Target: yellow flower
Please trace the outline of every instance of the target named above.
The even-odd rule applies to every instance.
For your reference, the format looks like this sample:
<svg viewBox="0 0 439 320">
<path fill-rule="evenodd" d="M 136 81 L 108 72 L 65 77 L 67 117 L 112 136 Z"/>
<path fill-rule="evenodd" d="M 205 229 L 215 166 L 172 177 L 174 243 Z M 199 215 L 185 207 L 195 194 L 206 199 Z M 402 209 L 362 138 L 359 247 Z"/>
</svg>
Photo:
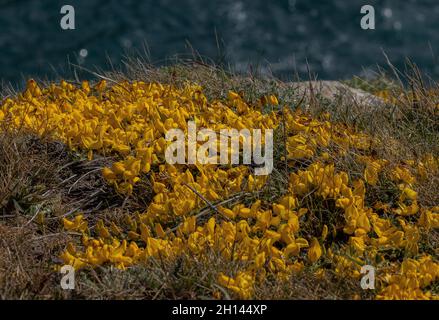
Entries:
<svg viewBox="0 0 439 320">
<path fill-rule="evenodd" d="M 106 81 L 107 80 L 101 80 L 101 81 L 97 83 L 94 87 L 95 90 L 99 92 L 105 91 L 103 90 L 105 89 L 107 84 Z"/>
<path fill-rule="evenodd" d="M 236 217 L 236 213 L 235 212 L 231 210 L 220 206 L 219 208 L 218 208 L 221 213 L 225 216 L 230 219 L 234 219 Z"/>
<path fill-rule="evenodd" d="M 103 177 L 108 181 L 113 181 L 117 179 L 117 177 L 115 173 L 109 168 L 105 168 L 107 167 L 103 168 L 102 173 Z"/>
<path fill-rule="evenodd" d="M 273 95 L 270 95 L 269 98 L 270 104 L 274 105 L 278 105 L 279 103 L 277 97 Z"/>
<path fill-rule="evenodd" d="M 328 232 L 328 226 L 325 224 L 323 227 L 322 232 L 322 236 L 321 234 L 322 240 L 323 241 L 327 238 Z"/>
<path fill-rule="evenodd" d="M 284 250 L 284 254 L 288 257 L 289 255 L 293 255 L 296 256 L 300 253 L 300 249 L 308 247 L 309 245 L 307 240 L 303 238 L 299 238 L 292 241 Z"/>
<path fill-rule="evenodd" d="M 265 252 L 262 252 L 258 254 L 255 259 L 255 267 L 258 268 L 258 269 L 263 267 L 266 261 L 266 257 Z"/>
<path fill-rule="evenodd" d="M 423 210 L 419 219 L 418 223 L 419 225 L 428 229 L 435 228 L 439 228 L 439 213 L 434 213 L 430 210 Z M 439 212 L 439 207 L 435 207 L 438 209 L 435 211 Z"/>
<path fill-rule="evenodd" d="M 238 272 L 237 276 L 234 279 L 224 275 L 224 274 L 220 273 L 218 277 L 218 283 L 222 286 L 229 289 L 235 293 L 241 299 L 250 299 L 253 292 L 254 277 L 250 274 L 245 272 Z"/>
<path fill-rule="evenodd" d="M 417 192 L 407 187 L 403 189 L 401 196 L 400 201 L 405 201 L 403 200 L 408 199 L 414 201 L 417 199 Z"/>
<path fill-rule="evenodd" d="M 238 93 L 231 91 L 229 91 L 228 96 L 229 100 L 233 101 L 238 100 L 242 99 L 241 98 Z"/>
<path fill-rule="evenodd" d="M 363 237 L 350 237 L 349 241 L 352 246 L 360 253 L 358 254 L 362 254 L 366 248 L 365 242 Z"/>
<path fill-rule="evenodd" d="M 396 214 L 404 216 L 408 216 L 417 214 L 419 210 L 419 207 L 416 201 L 412 201 L 414 202 L 410 205 L 406 205 L 402 203 L 399 204 L 399 208 L 393 210 Z"/>
<path fill-rule="evenodd" d="M 314 263 L 318 260 L 319 260 L 322 254 L 322 250 L 317 238 L 313 238 L 311 245 L 308 250 L 308 259 L 313 263 Z"/>
<path fill-rule="evenodd" d="M 65 229 L 69 231 L 79 231 L 84 232 L 89 229 L 88 228 L 87 222 L 83 220 L 83 215 L 78 215 L 73 219 L 75 220 L 71 221 L 65 218 L 63 218 L 63 224 Z"/>
<path fill-rule="evenodd" d="M 161 225 L 162 224 L 157 223 L 155 226 L 155 230 L 158 237 L 163 238 L 167 237 L 166 236 L 166 234 L 163 229 Z"/>
<path fill-rule="evenodd" d="M 77 258 L 67 251 L 64 251 L 61 255 L 60 257 L 66 265 L 70 265 L 76 270 L 78 270 L 83 268 L 88 264 L 81 260 L 82 259 Z"/>
<path fill-rule="evenodd" d="M 376 185 L 378 180 L 378 172 L 379 168 L 378 167 L 373 165 L 374 164 L 368 164 L 365 169 L 364 174 L 365 181 L 371 185 Z"/>
</svg>

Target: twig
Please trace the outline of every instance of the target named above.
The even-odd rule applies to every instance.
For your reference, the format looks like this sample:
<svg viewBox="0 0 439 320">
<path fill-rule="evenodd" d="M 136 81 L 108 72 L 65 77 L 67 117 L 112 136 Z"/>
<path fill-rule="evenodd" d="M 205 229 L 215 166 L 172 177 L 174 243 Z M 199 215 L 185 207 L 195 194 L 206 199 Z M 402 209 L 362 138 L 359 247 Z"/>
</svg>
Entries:
<svg viewBox="0 0 439 320">
<path fill-rule="evenodd" d="M 64 180 L 57 185 L 60 186 L 69 181 L 77 176 L 77 174 L 75 174 L 70 177 Z"/>
<path fill-rule="evenodd" d="M 44 202 L 39 206 L 38 207 L 38 208 L 35 213 L 30 220 L 21 227 L 22 229 L 31 223 L 36 217 L 39 213 L 41 209 L 41 207 Z"/>
<path fill-rule="evenodd" d="M 225 290 L 226 289 L 216 284 L 212 285 L 215 287 L 223 293 L 225 297 L 225 300 L 231 300 L 231 298 L 227 291 Z"/>
<path fill-rule="evenodd" d="M 88 175 L 92 173 L 96 172 L 100 170 L 102 170 L 102 168 L 99 168 L 89 171 L 83 175 L 69 188 L 68 193 L 69 194 L 75 185 L 81 180 Z"/>
<path fill-rule="evenodd" d="M 231 219 L 227 217 L 222 214 L 213 204 L 202 195 L 195 189 L 186 183 L 182 183 L 191 190 L 199 197 L 213 210 L 224 217 L 228 220 L 230 220 Z"/>
<path fill-rule="evenodd" d="M 216 204 L 218 205 L 222 205 L 237 199 L 241 197 L 242 196 L 249 194 L 250 193 L 242 193 L 235 195 L 230 198 L 227 199 Z M 200 211 L 195 217 L 197 219 L 209 213 L 210 213 L 210 206 L 209 208 L 205 208 Z M 164 233 L 168 234 L 177 230 L 183 223 L 179 223 L 178 225 L 171 229 L 169 229 Z M 230 220 L 227 216 L 226 218 Z"/>
</svg>

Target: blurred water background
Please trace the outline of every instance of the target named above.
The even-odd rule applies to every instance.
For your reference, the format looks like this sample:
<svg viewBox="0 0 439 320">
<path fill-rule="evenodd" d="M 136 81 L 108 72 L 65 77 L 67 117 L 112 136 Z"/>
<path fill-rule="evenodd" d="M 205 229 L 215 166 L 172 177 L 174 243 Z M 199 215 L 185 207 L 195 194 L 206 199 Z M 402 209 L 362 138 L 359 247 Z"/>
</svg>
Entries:
<svg viewBox="0 0 439 320">
<path fill-rule="evenodd" d="M 337 79 L 348 78 L 354 75 L 369 75 L 378 65 L 385 65 L 383 50 L 397 67 L 403 68 L 406 57 L 410 58 L 434 79 L 439 78 L 439 66 L 436 55 L 439 50 L 439 0 L 433 0 L 348 0 L 220 0 L 83 0 L 79 1 L 37 0 L 0 0 L 0 81 L 21 85 L 25 77 L 52 78 L 59 76 L 71 76 L 68 61 L 89 68 L 109 69 L 109 59 L 117 66 L 124 55 L 143 51 L 146 42 L 148 48 L 150 61 L 156 64 L 166 64 L 177 54 L 189 54 L 192 48 L 216 63 L 228 65 L 240 72 L 258 67 L 264 72 L 271 72 L 283 79 L 291 79 L 295 70 L 302 76 L 307 74 L 307 61 L 312 72 L 316 73 L 320 79 Z M 76 30 L 62 30 L 60 26 L 60 8 L 65 4 L 73 5 L 76 12 Z M 361 15 L 360 8 L 366 4 L 374 5 L 376 12 L 376 30 L 362 30 L 360 26 Z"/>
</svg>

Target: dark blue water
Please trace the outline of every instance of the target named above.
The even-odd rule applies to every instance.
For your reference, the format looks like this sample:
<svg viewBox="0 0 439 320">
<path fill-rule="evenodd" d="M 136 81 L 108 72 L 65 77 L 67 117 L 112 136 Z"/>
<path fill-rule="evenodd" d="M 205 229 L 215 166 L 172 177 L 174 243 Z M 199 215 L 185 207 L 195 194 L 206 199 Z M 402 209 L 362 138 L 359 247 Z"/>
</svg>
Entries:
<svg viewBox="0 0 439 320">
<path fill-rule="evenodd" d="M 425 71 L 435 78 L 439 78 L 439 67 L 436 61 L 436 54 L 439 50 L 439 0 L 392 0 L 387 1 L 357 0 L 279 0 L 275 1 L 237 0 L 208 1 L 194 0 L 86 0 L 78 1 L 62 0 L 0 0 L 0 80 L 21 84 L 23 77 L 34 76 L 41 78 L 57 76 L 54 70 L 62 76 L 69 75 L 68 61 L 90 68 L 97 67 L 108 68 L 108 59 L 117 65 L 125 53 L 133 54 L 136 50 L 142 50 L 144 43 L 148 45 L 151 61 L 158 64 L 165 63 L 176 54 L 190 53 L 188 43 L 202 55 L 211 58 L 215 62 L 229 64 L 238 71 L 247 71 L 250 65 L 284 78 L 292 77 L 294 70 L 306 75 L 306 61 L 320 79 L 348 78 L 354 75 L 367 74 L 385 61 L 382 51 L 386 52 L 395 65 L 402 68 L 406 57 L 410 57 Z M 376 10 L 376 31 L 365 31 L 360 28 L 360 7 L 365 4 L 372 4 Z M 62 30 L 60 26 L 60 7 L 65 4 L 72 4 L 76 11 L 76 30 Z"/>
</svg>

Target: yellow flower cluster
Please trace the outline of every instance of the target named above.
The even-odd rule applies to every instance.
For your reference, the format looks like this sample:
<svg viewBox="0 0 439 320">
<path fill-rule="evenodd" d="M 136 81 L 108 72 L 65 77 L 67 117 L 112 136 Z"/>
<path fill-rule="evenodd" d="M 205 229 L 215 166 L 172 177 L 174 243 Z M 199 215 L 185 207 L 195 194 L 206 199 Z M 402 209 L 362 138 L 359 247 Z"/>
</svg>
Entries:
<svg viewBox="0 0 439 320">
<path fill-rule="evenodd" d="M 223 274 L 219 274 L 218 283 L 222 286 L 229 289 L 243 299 L 247 299 L 251 298 L 251 294 L 254 281 L 253 277 L 247 273 L 243 272 L 239 272 L 235 279 L 229 277 Z"/>
<path fill-rule="evenodd" d="M 424 299 L 424 300 L 432 298 L 431 293 L 422 291 L 422 288 L 427 287 L 439 278 L 439 265 L 433 261 L 430 256 L 423 256 L 417 260 L 411 259 L 404 260 L 401 265 L 400 272 L 397 274 L 386 274 L 384 278 L 388 285 L 377 297 L 379 299 Z"/>
<path fill-rule="evenodd" d="M 188 84 L 182 88 L 157 83 L 123 82 L 108 88 L 103 80 L 91 89 L 86 81 L 79 88 L 64 81 L 41 89 L 34 81 L 29 81 L 27 89 L 15 98 L 6 100 L 0 108 L 0 120 L 10 124 L 9 129 L 25 128 L 42 136 L 49 135 L 64 142 L 72 149 L 88 153 L 110 154 L 120 157 L 111 166 L 102 170 L 103 177 L 121 194 L 131 195 L 141 180 L 149 181 L 154 196 L 145 211 L 127 215 L 122 225 L 100 220 L 91 229 L 83 215 L 63 220 L 65 229 L 82 233 L 82 241 L 68 246 L 60 258 L 77 269 L 110 264 L 122 269 L 144 262 L 151 258 L 172 259 L 184 253 L 201 260 L 211 250 L 227 259 L 242 262 L 242 269 L 234 275 L 225 271 L 218 276 L 218 284 L 244 299 L 252 298 L 255 286 L 269 274 L 285 279 L 309 266 L 326 266 L 317 273 L 323 277 L 326 269 L 338 275 L 359 278 L 361 265 L 370 264 L 375 265 L 382 283 L 377 298 L 433 298 L 427 287 L 439 278 L 439 265 L 435 258 L 424 252 L 421 244 L 423 231 L 439 227 L 439 207 L 422 207 L 418 202 L 416 183 L 439 173 L 439 158 L 429 155 L 397 165 L 373 156 L 374 139 L 343 124 L 332 123 L 327 114 L 318 119 L 289 108 L 278 108 L 276 96 L 263 97 L 259 105 L 248 104 L 238 93 L 230 92 L 227 101 L 208 101 L 200 86 Z M 187 120 L 194 120 L 198 128 L 223 129 L 275 129 L 284 124 L 286 155 L 286 162 L 290 171 L 288 189 L 273 202 L 258 199 L 249 202 L 226 205 L 227 200 L 262 191 L 271 177 L 253 175 L 250 165 L 172 165 L 166 163 L 164 155 L 168 143 L 165 138 L 166 131 L 177 127 L 187 132 Z M 377 186 L 383 178 L 393 183 L 396 191 L 395 200 L 369 201 L 366 194 L 369 189 Z M 361 170 L 360 174 L 339 169 L 339 159 L 353 154 L 352 160 Z M 276 111 L 263 113 L 262 104 L 271 104 Z M 394 251 L 399 251 L 403 258 L 390 257 Z"/>
</svg>

